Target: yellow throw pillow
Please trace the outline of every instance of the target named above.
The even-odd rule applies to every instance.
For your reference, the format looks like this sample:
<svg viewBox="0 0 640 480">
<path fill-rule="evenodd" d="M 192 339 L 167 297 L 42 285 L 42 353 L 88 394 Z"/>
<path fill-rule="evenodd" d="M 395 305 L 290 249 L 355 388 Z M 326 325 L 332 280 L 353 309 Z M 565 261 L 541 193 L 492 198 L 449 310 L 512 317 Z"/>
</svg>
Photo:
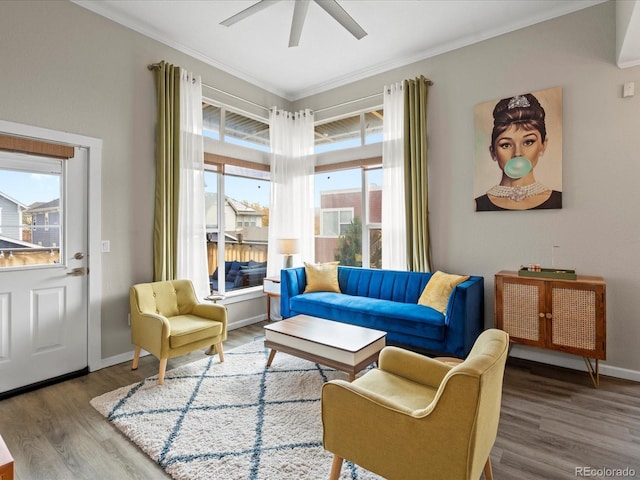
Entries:
<svg viewBox="0 0 640 480">
<path fill-rule="evenodd" d="M 304 293 L 324 291 L 340 293 L 338 281 L 337 269 L 339 262 L 331 262 L 319 264 L 311 264 L 305 262 L 306 285 Z"/>
<path fill-rule="evenodd" d="M 432 275 L 424 289 L 418 301 L 418 304 L 431 307 L 445 314 L 449 297 L 452 290 L 459 284 L 469 279 L 469 276 L 465 276 L 450 274 L 438 271 Z"/>
</svg>

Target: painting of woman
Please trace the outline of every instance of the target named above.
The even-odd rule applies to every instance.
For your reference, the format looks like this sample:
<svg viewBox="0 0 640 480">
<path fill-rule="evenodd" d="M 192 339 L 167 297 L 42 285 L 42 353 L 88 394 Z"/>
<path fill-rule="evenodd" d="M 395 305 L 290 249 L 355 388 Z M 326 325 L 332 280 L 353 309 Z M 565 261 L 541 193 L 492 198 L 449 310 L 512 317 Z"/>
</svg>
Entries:
<svg viewBox="0 0 640 480">
<path fill-rule="evenodd" d="M 482 116 L 486 114 L 489 106 L 485 104 L 476 107 L 476 138 L 485 138 L 484 149 L 476 149 L 474 188 L 476 192 L 475 201 L 475 211 L 551 209 L 562 208 L 561 169 L 561 89 L 557 88 L 537 93 L 527 93 L 499 100 L 493 107 L 491 115 L 492 121 L 490 139 L 482 131 L 487 122 Z M 547 128 L 547 110 L 553 110 L 553 130 Z M 548 182 L 537 179 L 535 174 L 544 167 Z M 538 97 L 548 102 L 546 109 Z M 549 147 L 552 142 L 557 143 L 552 151 Z M 489 162 L 492 168 L 486 167 Z"/>
</svg>

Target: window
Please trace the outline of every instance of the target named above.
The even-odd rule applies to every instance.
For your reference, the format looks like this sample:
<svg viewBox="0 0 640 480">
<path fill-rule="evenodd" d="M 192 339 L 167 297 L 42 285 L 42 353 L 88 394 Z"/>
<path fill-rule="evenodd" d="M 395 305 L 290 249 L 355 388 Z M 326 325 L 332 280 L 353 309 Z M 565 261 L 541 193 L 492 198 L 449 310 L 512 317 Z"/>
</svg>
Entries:
<svg viewBox="0 0 640 480">
<path fill-rule="evenodd" d="M 205 103 L 203 103 L 203 136 L 215 139 L 216 140 L 220 140 L 222 108 Z"/>
<path fill-rule="evenodd" d="M 11 268 L 58 263 L 60 258 L 61 232 L 60 203 L 63 181 L 63 164 L 61 160 L 2 153 L 0 157 L 0 225 L 2 236 L 0 240 L 0 268 Z"/>
<path fill-rule="evenodd" d="M 352 221 L 354 216 L 353 212 L 353 208 L 346 208 L 341 209 L 323 209 L 321 215 L 321 226 L 319 235 L 325 237 L 337 237 L 344 234 Z"/>
<path fill-rule="evenodd" d="M 248 114 L 240 113 L 233 111 L 226 107 L 222 107 L 203 102 L 203 136 L 228 143 L 266 152 L 270 151 L 269 125 L 267 121 L 249 116 Z"/>
<path fill-rule="evenodd" d="M 239 292 L 262 286 L 262 280 L 266 275 L 270 189 L 268 159 L 270 144 L 268 120 L 206 99 L 203 103 L 203 134 L 205 138 L 205 196 L 208 264 L 211 289 L 221 293 Z"/>
<path fill-rule="evenodd" d="M 225 130 L 224 141 L 230 143 L 267 152 L 270 151 L 269 127 L 268 123 L 229 111 L 227 111 L 225 118 Z"/>
<path fill-rule="evenodd" d="M 210 286 L 213 291 L 228 293 L 254 287 L 261 287 L 265 276 L 268 248 L 268 237 L 270 184 L 263 171 L 226 165 L 222 167 L 208 166 L 205 172 L 205 200 L 207 215 L 207 245 Z M 224 219 L 218 223 L 218 218 Z"/>
<path fill-rule="evenodd" d="M 203 123 L 207 169 L 205 174 L 206 188 L 208 266 L 212 289 L 221 292 L 234 292 L 261 285 L 266 272 L 268 241 L 270 182 L 268 165 L 270 144 L 268 119 L 245 113 L 208 100 L 203 105 Z M 381 107 L 316 124 L 315 129 L 315 152 L 324 156 L 320 170 L 315 179 L 315 239 L 316 261 L 321 262 L 339 260 L 343 265 L 364 266 L 380 269 L 381 251 L 381 151 L 383 112 Z"/>
<path fill-rule="evenodd" d="M 381 224 L 382 172 L 381 168 L 371 168 L 359 167 L 348 169 L 322 172 L 315 175 L 316 217 L 315 246 L 317 262 L 340 261 L 341 265 L 381 268 Z"/>
<path fill-rule="evenodd" d="M 320 123 L 315 126 L 315 153 L 320 153 L 362 146 L 362 145 L 382 142 L 383 122 L 383 112 L 381 108 L 373 111 L 364 112 L 359 114 Z"/>
</svg>

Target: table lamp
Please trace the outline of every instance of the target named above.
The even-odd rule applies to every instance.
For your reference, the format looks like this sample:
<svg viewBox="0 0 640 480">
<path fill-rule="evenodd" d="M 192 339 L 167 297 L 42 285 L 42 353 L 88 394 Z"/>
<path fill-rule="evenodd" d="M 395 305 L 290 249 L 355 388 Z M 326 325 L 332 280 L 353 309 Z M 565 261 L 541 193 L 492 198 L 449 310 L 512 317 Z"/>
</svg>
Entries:
<svg viewBox="0 0 640 480">
<path fill-rule="evenodd" d="M 278 252 L 284 255 L 284 268 L 291 268 L 293 265 L 293 255 L 298 253 L 298 239 L 292 238 L 283 238 L 278 240 Z"/>
</svg>

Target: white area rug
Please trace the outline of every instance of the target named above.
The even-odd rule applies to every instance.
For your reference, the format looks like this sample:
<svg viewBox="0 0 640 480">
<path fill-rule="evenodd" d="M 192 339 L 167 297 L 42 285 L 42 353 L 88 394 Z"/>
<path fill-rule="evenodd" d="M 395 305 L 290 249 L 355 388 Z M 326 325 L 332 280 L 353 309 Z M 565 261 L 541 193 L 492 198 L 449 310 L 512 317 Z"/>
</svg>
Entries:
<svg viewBox="0 0 640 480">
<path fill-rule="evenodd" d="M 347 379 L 347 374 L 278 352 L 270 368 L 266 369 L 267 351 L 260 340 L 225 353 L 225 363 L 219 363 L 217 356 L 209 357 L 167 372 L 164 386 L 157 386 L 157 376 L 104 394 L 91 400 L 92 405 L 175 479 L 229 480 L 234 479 L 269 480 L 328 479 L 333 456 L 322 448 L 322 428 L 320 412 L 321 383 L 336 378 Z M 346 461 L 342 469 L 341 479 L 371 480 L 380 478 Z"/>
</svg>

